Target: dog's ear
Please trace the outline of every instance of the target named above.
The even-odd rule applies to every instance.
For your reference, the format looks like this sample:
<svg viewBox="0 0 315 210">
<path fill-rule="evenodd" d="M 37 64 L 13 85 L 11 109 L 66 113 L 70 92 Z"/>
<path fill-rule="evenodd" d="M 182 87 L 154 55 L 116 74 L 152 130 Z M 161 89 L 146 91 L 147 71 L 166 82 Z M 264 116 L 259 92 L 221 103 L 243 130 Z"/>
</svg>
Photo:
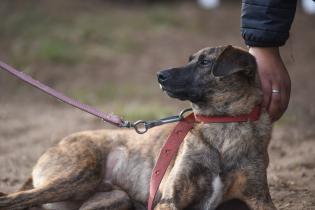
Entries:
<svg viewBox="0 0 315 210">
<path fill-rule="evenodd" d="M 212 69 L 213 75 L 218 77 L 223 76 L 229 75 L 238 72 L 243 71 L 249 76 L 254 76 L 257 65 L 254 56 L 247 52 L 243 50 L 236 48 L 235 48 L 230 45 L 225 47 L 224 47 L 223 51 L 218 56 Z"/>
</svg>

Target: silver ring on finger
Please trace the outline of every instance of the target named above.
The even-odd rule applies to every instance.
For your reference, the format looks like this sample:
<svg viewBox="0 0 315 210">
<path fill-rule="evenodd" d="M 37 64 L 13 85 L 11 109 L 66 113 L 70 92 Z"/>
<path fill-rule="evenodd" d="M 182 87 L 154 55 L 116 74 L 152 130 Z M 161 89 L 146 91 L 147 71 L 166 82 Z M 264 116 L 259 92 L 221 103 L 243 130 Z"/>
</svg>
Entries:
<svg viewBox="0 0 315 210">
<path fill-rule="evenodd" d="M 276 89 L 272 89 L 272 93 L 275 94 L 279 94 L 280 92 L 280 90 Z"/>
</svg>

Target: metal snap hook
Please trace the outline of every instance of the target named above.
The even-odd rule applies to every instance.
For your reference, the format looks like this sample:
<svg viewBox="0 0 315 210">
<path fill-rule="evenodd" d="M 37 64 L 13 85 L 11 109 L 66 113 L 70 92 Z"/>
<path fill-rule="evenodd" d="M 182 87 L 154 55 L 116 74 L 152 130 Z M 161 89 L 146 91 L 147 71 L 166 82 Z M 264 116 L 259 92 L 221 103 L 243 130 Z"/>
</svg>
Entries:
<svg viewBox="0 0 315 210">
<path fill-rule="evenodd" d="M 143 134 L 147 132 L 148 130 L 147 122 L 142 120 L 140 120 L 136 122 L 133 124 L 133 126 L 135 130 L 138 134 Z"/>
<path fill-rule="evenodd" d="M 149 129 L 160 125 L 176 122 L 180 121 L 186 117 L 187 116 L 186 113 L 192 111 L 191 107 L 180 112 L 180 114 L 164 118 L 157 120 L 146 121 L 142 120 L 137 121 L 133 123 L 134 122 L 125 121 L 120 125 L 121 127 L 130 128 L 134 128 L 135 130 L 138 134 L 142 134 L 146 133 Z"/>
</svg>

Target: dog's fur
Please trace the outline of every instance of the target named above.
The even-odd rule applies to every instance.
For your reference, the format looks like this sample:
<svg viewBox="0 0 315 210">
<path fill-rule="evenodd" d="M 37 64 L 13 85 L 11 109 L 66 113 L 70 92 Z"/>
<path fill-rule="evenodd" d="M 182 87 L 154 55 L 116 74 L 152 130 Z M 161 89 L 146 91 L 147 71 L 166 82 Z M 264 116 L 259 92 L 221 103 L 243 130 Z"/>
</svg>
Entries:
<svg viewBox="0 0 315 210">
<path fill-rule="evenodd" d="M 146 209 L 151 171 L 156 161 L 161 147 L 174 126 L 173 124 L 158 127 L 150 130 L 145 135 L 138 135 L 134 131 L 118 129 L 114 130 L 87 131 L 68 136 L 41 156 L 33 170 L 32 176 L 34 189 L 21 191 L 0 197 L 0 210 L 17 209 L 44 204 L 46 209 L 67 210 L 78 209 L 83 210 L 110 209 L 114 210 L 141 209 Z M 267 114 L 264 110 L 259 119 L 254 122 L 230 123 L 196 124 L 190 133 L 186 136 L 176 157 L 169 168 L 161 184 L 159 192 L 155 202 L 155 210 L 213 210 L 219 203 L 235 198 L 244 201 L 252 210 L 270 210 L 275 209 L 270 197 L 267 183 L 266 170 L 268 163 L 268 157 L 267 148 L 270 140 L 271 124 Z M 255 58 L 245 51 L 231 46 L 202 49 L 191 57 L 188 64 L 182 67 L 162 71 L 158 73 L 158 78 L 163 90 L 172 97 L 192 102 L 193 111 L 197 114 L 213 116 L 235 116 L 249 113 L 256 105 L 261 103 L 262 94 L 257 83 Z"/>
</svg>

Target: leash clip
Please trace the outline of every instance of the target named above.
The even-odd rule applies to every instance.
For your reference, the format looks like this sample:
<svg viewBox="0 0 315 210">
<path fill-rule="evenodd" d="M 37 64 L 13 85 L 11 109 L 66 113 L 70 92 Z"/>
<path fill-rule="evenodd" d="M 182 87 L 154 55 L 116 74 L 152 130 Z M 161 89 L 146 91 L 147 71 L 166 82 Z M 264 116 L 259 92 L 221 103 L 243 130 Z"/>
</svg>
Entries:
<svg viewBox="0 0 315 210">
<path fill-rule="evenodd" d="M 192 110 L 193 109 L 189 108 L 181 111 L 179 115 L 176 115 L 160 119 L 156 120 L 144 121 L 146 120 L 139 120 L 135 122 L 123 121 L 123 123 L 121 126 L 121 127 L 130 128 L 134 128 L 137 133 L 139 134 L 143 134 L 145 133 L 151 128 L 165 124 L 181 121 L 185 116 L 186 113 L 192 111 Z"/>
</svg>

